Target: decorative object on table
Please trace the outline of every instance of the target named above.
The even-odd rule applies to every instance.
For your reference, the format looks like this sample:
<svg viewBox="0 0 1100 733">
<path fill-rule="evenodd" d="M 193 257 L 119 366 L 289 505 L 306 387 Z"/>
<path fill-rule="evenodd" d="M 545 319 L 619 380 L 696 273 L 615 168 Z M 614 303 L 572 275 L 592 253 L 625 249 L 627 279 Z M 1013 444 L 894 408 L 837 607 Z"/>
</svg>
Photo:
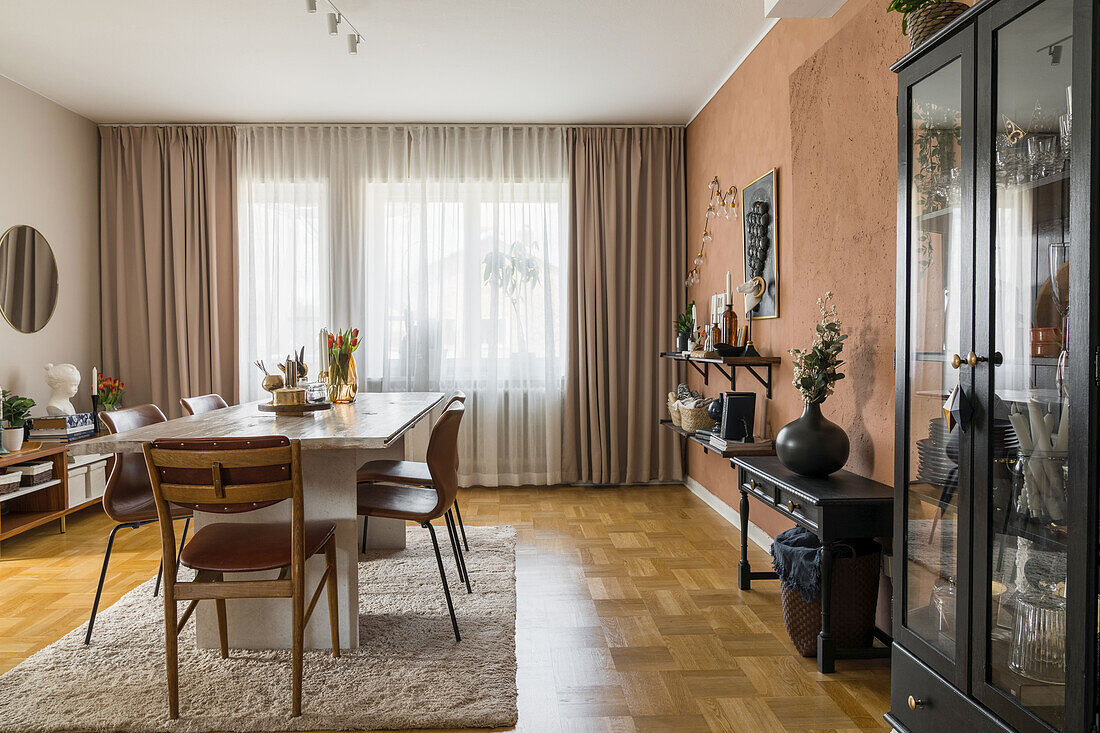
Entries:
<svg viewBox="0 0 1100 733">
<path fill-rule="evenodd" d="M 710 229 L 711 220 L 722 217 L 728 220 L 737 218 L 737 190 L 736 186 L 731 186 L 723 193 L 719 180 L 716 175 L 709 185 L 710 196 L 705 214 L 704 230 L 699 251 L 695 258 L 685 280 L 685 287 L 690 287 L 699 283 L 700 279 L 700 269 L 705 261 L 705 253 L 706 245 L 714 239 Z"/>
<path fill-rule="evenodd" d="M 67 363 L 55 364 L 49 363 L 44 366 L 46 384 L 51 390 L 51 394 L 46 406 L 47 415 L 72 415 L 77 413 L 69 399 L 76 396 L 80 381 L 80 373 L 76 366 Z"/>
<path fill-rule="evenodd" d="M 274 400 L 274 392 L 284 386 L 284 380 L 282 376 L 278 374 L 272 374 L 267 370 L 263 360 L 256 360 L 254 363 L 257 367 L 264 375 L 261 385 L 264 390 L 272 394 Z"/>
<path fill-rule="evenodd" d="M 694 433 L 699 430 L 712 430 L 716 423 L 708 416 L 708 408 L 711 401 L 709 398 L 698 398 L 679 401 L 677 405 L 680 416 L 681 428 L 690 433 Z"/>
<path fill-rule="evenodd" d="M 34 333 L 44 328 L 54 313 L 58 294 L 58 272 L 53 252 L 46 238 L 34 228 L 26 225 L 16 225 L 7 230 L 0 239 L 0 285 L 0 313 L 14 329 L 23 333 Z"/>
<path fill-rule="evenodd" d="M 300 416 L 320 411 L 331 410 L 334 406 L 331 402 L 326 401 L 312 402 L 304 401 L 297 402 L 260 403 L 257 407 L 259 411 L 273 413 L 277 415 Z M 295 392 L 295 388 L 284 389 L 275 391 L 275 399 L 283 399 L 279 394 L 285 392 Z"/>
<path fill-rule="evenodd" d="M 777 225 L 775 186 L 776 168 L 772 169 L 746 186 L 741 192 L 745 213 L 743 224 L 745 241 L 745 282 L 738 286 L 737 291 L 745 295 L 745 318 L 749 320 L 760 318 L 779 318 L 779 235 Z"/>
<path fill-rule="evenodd" d="M 676 351 L 682 353 L 690 350 L 688 346 L 692 330 L 692 320 L 691 311 L 694 307 L 694 301 L 692 301 L 684 312 L 678 315 L 675 322 L 676 336 Z"/>
<path fill-rule="evenodd" d="M 96 414 L 90 412 L 71 415 L 34 417 L 30 421 L 29 439 L 34 441 L 51 442 L 71 442 L 93 436 L 96 431 Z"/>
<path fill-rule="evenodd" d="M 786 630 L 799 653 L 805 657 L 816 656 L 821 622 L 821 576 L 820 571 L 821 543 L 816 536 L 803 527 L 795 527 L 778 534 L 772 544 L 773 569 L 780 576 L 782 608 Z M 833 542 L 832 547 L 834 559 L 831 580 L 831 629 L 838 648 L 869 648 L 873 641 L 881 559 L 881 546 L 871 540 Z"/>
<path fill-rule="evenodd" d="M 91 413 L 93 416 L 93 432 L 97 435 L 100 431 L 100 426 L 98 400 L 98 368 L 93 366 L 91 372 L 91 377 L 89 386 L 90 392 L 91 408 Z"/>
<path fill-rule="evenodd" d="M 303 345 L 297 353 L 293 353 L 287 356 L 283 363 L 278 364 L 278 368 L 283 372 L 284 378 L 285 387 L 297 387 L 300 381 L 305 379 L 308 374 L 308 368 L 304 360 L 304 351 L 305 347 Z"/>
<path fill-rule="evenodd" d="M 805 405 L 802 416 L 782 428 L 776 437 L 776 450 L 778 458 L 789 469 L 798 474 L 814 477 L 824 477 L 842 468 L 847 461 L 850 445 L 848 437 L 842 428 L 823 417 L 820 406 L 833 392 L 834 384 L 845 376 L 839 370 L 844 363 L 839 356 L 848 335 L 842 333 L 835 306 L 830 303 L 833 293 L 827 292 L 818 302 L 821 315 L 813 344 L 809 350 L 795 349 L 788 350 L 793 357 L 794 373 L 793 384 L 801 394 Z"/>
<path fill-rule="evenodd" d="M 21 449 L 24 441 L 30 410 L 36 403 L 33 399 L 17 395 L 7 390 L 0 390 L 0 403 L 2 403 L 2 418 L 4 426 L 0 443 L 7 452 L 15 452 Z"/>
<path fill-rule="evenodd" d="M 887 8 L 887 12 L 898 12 L 902 14 L 902 34 L 908 36 L 911 49 L 915 49 L 937 32 L 970 8 L 963 3 L 940 0 L 891 0 Z"/>
<path fill-rule="evenodd" d="M 358 383 L 355 359 L 353 355 L 359 345 L 358 328 L 336 332 L 336 336 L 330 333 L 327 346 L 329 361 L 329 400 L 334 403 L 350 403 L 354 401 L 358 388 Z"/>
<path fill-rule="evenodd" d="M 97 395 L 97 403 L 99 411 L 113 411 L 120 408 L 122 399 L 125 393 L 125 384 L 120 379 L 111 377 L 106 377 L 101 372 L 98 376 Z"/>
<path fill-rule="evenodd" d="M 721 322 L 721 336 L 720 343 L 731 346 L 736 346 L 736 341 L 738 330 L 738 319 L 732 305 L 732 281 L 731 272 L 727 269 L 726 278 L 726 286 L 722 303 Z"/>
</svg>

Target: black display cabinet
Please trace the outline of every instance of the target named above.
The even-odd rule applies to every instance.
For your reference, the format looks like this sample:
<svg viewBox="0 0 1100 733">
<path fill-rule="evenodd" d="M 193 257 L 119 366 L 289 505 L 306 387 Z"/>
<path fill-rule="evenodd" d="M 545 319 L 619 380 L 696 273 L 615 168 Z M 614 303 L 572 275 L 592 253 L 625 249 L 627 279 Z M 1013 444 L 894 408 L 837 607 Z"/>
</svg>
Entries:
<svg viewBox="0 0 1100 733">
<path fill-rule="evenodd" d="M 891 709 L 886 719 L 899 731 L 1097 731 L 1098 585 L 1097 406 L 1100 354 L 1096 320 L 1100 255 L 1093 233 L 1098 191 L 1094 179 L 1097 0 L 986 0 L 898 62 L 898 213 L 894 632 Z"/>
</svg>

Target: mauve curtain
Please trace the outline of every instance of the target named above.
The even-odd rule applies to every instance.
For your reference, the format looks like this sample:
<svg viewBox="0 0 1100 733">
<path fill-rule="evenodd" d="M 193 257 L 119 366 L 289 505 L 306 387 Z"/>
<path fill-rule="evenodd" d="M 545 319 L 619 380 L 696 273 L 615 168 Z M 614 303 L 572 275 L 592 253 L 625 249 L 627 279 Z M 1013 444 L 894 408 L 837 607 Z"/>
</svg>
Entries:
<svg viewBox="0 0 1100 733">
<path fill-rule="evenodd" d="M 100 235 L 103 372 L 126 382 L 125 405 L 153 402 L 170 415 L 181 415 L 178 398 L 217 391 L 231 403 L 237 400 L 236 203 L 236 131 L 229 126 L 101 126 Z"/>
<path fill-rule="evenodd" d="M 682 480 L 680 437 L 658 425 L 668 392 L 676 383 L 675 362 L 657 357 L 673 338 L 672 325 L 676 313 L 683 307 L 684 249 L 686 226 L 684 134 L 683 128 L 576 128 L 568 130 L 570 190 L 570 244 L 567 377 L 564 414 L 563 471 L 567 482 L 599 484 L 637 483 Z"/>
</svg>

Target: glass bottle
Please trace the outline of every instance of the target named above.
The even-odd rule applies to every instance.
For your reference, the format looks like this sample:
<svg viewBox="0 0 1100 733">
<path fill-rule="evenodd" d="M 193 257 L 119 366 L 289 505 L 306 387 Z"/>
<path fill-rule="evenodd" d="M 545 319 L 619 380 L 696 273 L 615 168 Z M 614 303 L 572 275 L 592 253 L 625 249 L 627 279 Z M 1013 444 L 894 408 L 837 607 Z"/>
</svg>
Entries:
<svg viewBox="0 0 1100 733">
<path fill-rule="evenodd" d="M 722 335 L 721 342 L 730 345 L 735 345 L 738 322 L 737 316 L 732 307 L 732 303 L 727 300 L 725 310 L 722 315 Z"/>
</svg>

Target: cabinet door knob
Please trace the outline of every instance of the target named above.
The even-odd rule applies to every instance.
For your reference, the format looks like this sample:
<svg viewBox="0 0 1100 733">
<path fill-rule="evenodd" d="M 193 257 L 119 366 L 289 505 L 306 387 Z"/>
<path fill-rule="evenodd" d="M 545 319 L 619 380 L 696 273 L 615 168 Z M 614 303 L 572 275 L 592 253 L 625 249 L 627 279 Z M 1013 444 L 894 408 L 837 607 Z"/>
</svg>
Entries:
<svg viewBox="0 0 1100 733">
<path fill-rule="evenodd" d="M 919 708 L 923 708 L 924 704 L 923 700 L 910 695 L 907 700 L 908 706 L 911 711 L 915 711 Z"/>
<path fill-rule="evenodd" d="M 963 362 L 962 358 L 958 354 L 954 354 L 951 359 L 950 363 L 953 369 L 958 370 Z"/>
<path fill-rule="evenodd" d="M 796 509 L 800 509 L 800 505 L 792 501 L 787 501 L 787 508 L 790 513 L 794 513 Z"/>
<path fill-rule="evenodd" d="M 982 357 L 978 356 L 975 352 L 971 351 L 967 356 L 966 363 L 972 368 L 976 367 L 978 363 L 984 362 L 988 360 L 987 357 Z"/>
</svg>

